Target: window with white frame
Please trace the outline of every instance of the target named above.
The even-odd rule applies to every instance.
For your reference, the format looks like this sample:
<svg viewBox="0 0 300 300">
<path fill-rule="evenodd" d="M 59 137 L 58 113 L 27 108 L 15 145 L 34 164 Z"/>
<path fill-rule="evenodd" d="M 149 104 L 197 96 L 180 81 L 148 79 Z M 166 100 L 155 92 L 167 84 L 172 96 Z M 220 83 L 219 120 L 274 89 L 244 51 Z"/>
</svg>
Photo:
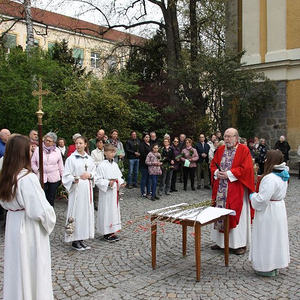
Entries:
<svg viewBox="0 0 300 300">
<path fill-rule="evenodd" d="M 91 52 L 91 67 L 94 68 L 100 68 L 100 53 L 96 52 Z"/>
</svg>

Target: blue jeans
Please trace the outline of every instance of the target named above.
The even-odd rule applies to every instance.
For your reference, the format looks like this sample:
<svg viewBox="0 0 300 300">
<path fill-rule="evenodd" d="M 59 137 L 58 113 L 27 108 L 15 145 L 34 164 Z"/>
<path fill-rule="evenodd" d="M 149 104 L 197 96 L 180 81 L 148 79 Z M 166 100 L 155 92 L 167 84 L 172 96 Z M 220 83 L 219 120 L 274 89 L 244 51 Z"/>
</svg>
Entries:
<svg viewBox="0 0 300 300">
<path fill-rule="evenodd" d="M 132 185 L 137 185 L 137 181 L 139 165 L 139 159 L 129 159 L 129 166 L 128 181 L 128 185 L 134 184 Z"/>
<path fill-rule="evenodd" d="M 149 175 L 149 177 L 151 181 L 152 199 L 153 198 L 156 196 L 156 192 L 157 182 L 158 175 Z"/>
<path fill-rule="evenodd" d="M 145 193 L 145 188 L 146 186 L 146 190 L 147 194 L 150 194 L 150 182 L 148 170 L 148 167 L 141 167 L 141 181 L 140 183 L 141 195 L 144 195 Z"/>
</svg>

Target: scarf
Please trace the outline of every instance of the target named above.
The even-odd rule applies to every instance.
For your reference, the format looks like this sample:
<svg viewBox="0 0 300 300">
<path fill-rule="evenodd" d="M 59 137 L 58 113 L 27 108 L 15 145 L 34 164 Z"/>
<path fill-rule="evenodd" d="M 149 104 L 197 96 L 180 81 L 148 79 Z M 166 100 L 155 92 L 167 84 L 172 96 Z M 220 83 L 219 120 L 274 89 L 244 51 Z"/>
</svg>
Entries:
<svg viewBox="0 0 300 300">
<path fill-rule="evenodd" d="M 228 189 L 228 179 L 220 179 L 219 182 L 218 190 L 216 200 L 216 207 L 225 208 L 226 208 L 226 201 Z M 221 165 L 220 167 L 222 171 L 226 171 L 230 170 L 235 156 L 236 151 L 237 147 L 235 147 L 231 149 L 225 149 L 223 156 L 221 160 Z M 224 220 L 220 220 L 214 223 L 214 229 L 221 231 L 224 231 Z"/>
<path fill-rule="evenodd" d="M 55 151 L 56 147 L 55 145 L 48 147 L 47 148 L 43 142 L 43 150 L 46 154 L 50 154 L 52 151 Z"/>
</svg>

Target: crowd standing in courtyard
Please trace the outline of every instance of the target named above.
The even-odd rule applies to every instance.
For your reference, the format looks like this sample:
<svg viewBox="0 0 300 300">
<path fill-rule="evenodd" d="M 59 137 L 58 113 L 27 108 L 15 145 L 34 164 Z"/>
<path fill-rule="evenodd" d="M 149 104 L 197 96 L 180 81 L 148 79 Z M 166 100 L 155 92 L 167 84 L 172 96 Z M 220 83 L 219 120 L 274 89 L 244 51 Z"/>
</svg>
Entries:
<svg viewBox="0 0 300 300">
<path fill-rule="evenodd" d="M 188 182 L 192 191 L 204 188 L 212 190 L 212 206 L 234 209 L 237 215 L 230 217 L 229 246 L 232 252 L 238 255 L 244 254 L 250 238 L 251 222 L 255 211 L 250 257 L 254 269 L 259 275 L 274 276 L 278 273 L 277 269 L 287 267 L 289 260 L 287 225 L 284 201 L 287 186 L 289 153 L 290 147 L 284 136 L 280 137 L 272 151 L 266 144 L 265 139 L 256 137 L 248 140 L 239 137 L 238 130 L 229 127 L 224 133 L 224 137 L 219 131 L 207 137 L 201 132 L 198 137 L 198 141 L 194 141 L 183 133 L 171 139 L 168 133 L 159 141 L 155 132 L 145 132 L 140 141 L 136 131 L 132 131 L 129 138 L 124 144 L 120 141 L 117 130 L 113 128 L 108 138 L 103 128 L 98 131 L 95 138 L 88 140 L 79 133 L 73 135 L 73 144 L 67 145 L 65 139 L 52 132 L 47 133 L 43 138 L 44 192 L 38 183 L 39 161 L 38 134 L 36 130 L 30 130 L 29 137 L 11 135 L 8 129 L 0 130 L 0 166 L 4 168 L 0 175 L 0 184 L 8 178 L 9 185 L 0 186 L 0 204 L 8 211 L 5 250 L 5 278 L 4 299 L 14 299 L 7 295 L 21 292 L 11 289 L 12 279 L 15 274 L 9 266 L 15 264 L 23 265 L 16 271 L 21 273 L 20 278 L 29 270 L 37 266 L 28 261 L 32 258 L 37 264 L 44 262 L 48 269 L 44 270 L 47 275 L 40 285 L 45 285 L 50 300 L 52 295 L 51 278 L 49 236 L 55 224 L 54 201 L 59 185 L 66 190 L 68 197 L 68 204 L 65 234 L 65 241 L 70 242 L 73 249 L 80 251 L 91 249 L 87 241 L 94 238 L 95 230 L 95 210 L 97 210 L 96 229 L 108 243 L 119 241 L 118 233 L 121 229 L 120 201 L 123 187 L 130 189 L 136 188 L 142 199 L 156 201 L 170 196 L 178 191 L 178 184 L 183 183 L 183 193 L 189 189 Z M 16 259 L 18 252 L 26 239 L 18 229 L 18 236 L 11 233 L 22 220 L 28 221 L 28 235 L 36 228 L 44 244 L 34 251 L 38 254 L 33 258 L 29 254 Z M 215 250 L 224 248 L 224 224 L 220 222 L 214 224 L 211 234 L 212 240 L 216 243 L 211 248 Z M 281 235 L 273 246 L 277 249 L 272 255 L 268 255 L 268 248 L 273 238 L 279 231 Z M 261 183 L 255 194 L 255 182 L 262 175 Z M 128 165 L 127 183 L 125 183 L 124 163 Z M 21 278 L 18 287 L 25 293 L 30 293 L 22 286 Z M 39 280 L 44 276 L 39 276 L 35 288 L 39 294 Z M 300 158 L 299 159 L 299 180 L 300 178 Z M 300 157 L 300 145 L 297 152 Z M 258 230 L 263 225 L 264 231 Z M 14 157 L 15 162 L 10 165 Z M 18 144 L 18 149 L 13 148 Z"/>
</svg>

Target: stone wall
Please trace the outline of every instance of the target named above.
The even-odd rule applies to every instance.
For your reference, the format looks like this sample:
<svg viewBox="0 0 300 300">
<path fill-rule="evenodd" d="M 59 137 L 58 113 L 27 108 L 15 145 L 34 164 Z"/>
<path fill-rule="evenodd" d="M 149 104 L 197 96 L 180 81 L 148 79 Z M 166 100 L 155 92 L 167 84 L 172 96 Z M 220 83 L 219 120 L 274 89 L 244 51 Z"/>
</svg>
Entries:
<svg viewBox="0 0 300 300">
<path fill-rule="evenodd" d="M 286 118 L 286 91 L 287 85 L 286 81 L 279 81 L 275 83 L 277 90 L 277 94 L 275 97 L 273 102 L 262 112 L 258 121 L 258 126 L 257 135 L 261 138 L 265 138 L 268 145 L 273 148 L 276 142 L 279 138 L 282 135 L 286 136 L 287 131 L 286 130 L 287 125 Z"/>
<path fill-rule="evenodd" d="M 287 90 L 287 81 L 279 81 L 275 83 L 277 87 L 277 93 L 272 104 L 266 108 L 264 112 L 262 112 L 258 121 L 258 125 L 257 136 L 261 138 L 265 138 L 267 143 L 270 148 L 273 148 L 276 142 L 281 135 L 287 136 L 287 125 L 286 110 L 287 104 L 286 100 Z M 300 158 L 297 156 L 296 151 L 290 151 L 289 154 L 290 159 L 289 164 L 291 169 L 298 169 L 298 162 Z"/>
</svg>

